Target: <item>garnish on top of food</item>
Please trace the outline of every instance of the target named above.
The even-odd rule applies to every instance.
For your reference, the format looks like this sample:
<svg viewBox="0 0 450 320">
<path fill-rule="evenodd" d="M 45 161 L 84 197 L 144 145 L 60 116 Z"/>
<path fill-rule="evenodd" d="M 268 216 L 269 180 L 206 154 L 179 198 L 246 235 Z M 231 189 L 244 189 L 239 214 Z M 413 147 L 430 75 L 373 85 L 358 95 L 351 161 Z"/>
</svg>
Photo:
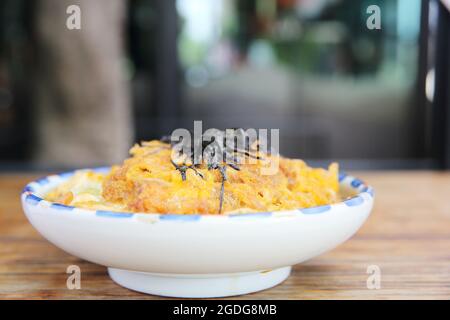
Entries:
<svg viewBox="0 0 450 320">
<path fill-rule="evenodd" d="M 335 162 L 329 166 L 328 170 L 320 168 L 310 168 L 303 160 L 291 159 L 260 152 L 256 148 L 252 151 L 234 150 L 232 162 L 217 162 L 214 157 L 206 157 L 201 164 L 194 164 L 191 157 L 173 160 L 173 145 L 164 141 L 154 140 L 135 145 L 130 151 L 131 157 L 125 160 L 121 166 L 113 166 L 109 174 L 101 174 L 86 170 L 80 171 L 46 195 L 47 200 L 67 205 L 89 209 L 147 213 L 200 214 L 220 214 L 274 211 L 304 208 L 334 203 L 339 201 L 338 188 L 338 166 Z M 275 160 L 280 167 L 273 175 L 261 175 L 261 169 L 270 165 Z M 250 158 L 254 161 L 241 161 Z"/>
</svg>

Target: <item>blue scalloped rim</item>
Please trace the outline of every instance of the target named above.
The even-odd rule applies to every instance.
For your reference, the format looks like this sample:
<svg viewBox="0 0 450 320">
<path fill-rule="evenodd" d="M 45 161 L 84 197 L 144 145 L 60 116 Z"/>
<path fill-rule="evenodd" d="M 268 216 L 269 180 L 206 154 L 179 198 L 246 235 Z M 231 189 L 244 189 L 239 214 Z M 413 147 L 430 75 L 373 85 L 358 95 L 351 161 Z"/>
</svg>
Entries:
<svg viewBox="0 0 450 320">
<path fill-rule="evenodd" d="M 299 209 L 297 211 L 303 214 L 308 215 L 320 214 L 331 210 L 333 206 L 338 205 L 342 203 L 349 207 L 355 207 L 363 204 L 366 199 L 361 195 L 365 193 L 374 198 L 374 189 L 364 184 L 361 180 L 350 176 L 344 173 L 339 173 L 339 183 L 346 179 L 352 179 L 348 182 L 352 188 L 359 189 L 359 194 L 347 199 L 340 203 Z M 187 221 L 185 222 L 199 221 L 203 216 L 223 218 L 241 219 L 250 218 L 264 218 L 271 217 L 274 212 L 259 212 L 255 213 L 232 214 L 226 215 L 202 215 L 196 214 L 192 215 L 174 214 L 146 214 L 158 217 L 160 221 Z M 28 184 L 22 191 L 22 195 L 25 195 L 25 202 L 33 206 L 37 205 L 42 202 L 47 204 L 53 209 L 72 212 L 80 209 L 70 206 L 48 202 L 35 194 L 36 188 L 32 186 L 36 184 L 40 186 L 44 186 L 51 182 L 49 177 L 44 177 Z M 130 218 L 137 213 L 107 211 L 103 210 L 94 211 L 96 216 L 104 218 Z M 73 175 L 74 171 L 62 173 L 54 176 L 55 178 L 66 179 Z M 95 172 L 106 173 L 109 169 L 109 167 L 92 168 Z M 89 210 L 81 209 L 84 211 L 91 211 Z"/>
<path fill-rule="evenodd" d="M 307 208 L 300 209 L 300 213 L 301 212 L 305 214 L 317 214 L 326 212 L 330 210 L 331 210 L 331 205 L 322 205 L 324 206 L 319 206 Z"/>
</svg>

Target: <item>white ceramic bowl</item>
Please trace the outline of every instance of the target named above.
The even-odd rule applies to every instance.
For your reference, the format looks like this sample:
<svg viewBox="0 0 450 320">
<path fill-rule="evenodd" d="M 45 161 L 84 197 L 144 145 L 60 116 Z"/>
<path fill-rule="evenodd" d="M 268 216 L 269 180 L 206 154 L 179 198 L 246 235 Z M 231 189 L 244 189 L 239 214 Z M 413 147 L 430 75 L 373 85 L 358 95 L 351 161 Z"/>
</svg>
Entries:
<svg viewBox="0 0 450 320">
<path fill-rule="evenodd" d="M 120 285 L 137 291 L 164 296 L 183 297 L 219 297 L 249 293 L 275 286 L 288 277 L 292 266 L 332 249 L 353 235 L 369 215 L 373 204 L 373 190 L 357 179 L 344 174 L 340 174 L 340 187 L 343 196 L 358 194 L 340 203 L 312 208 L 286 211 L 225 215 L 196 215 L 121 213 L 80 209 L 49 202 L 42 199 L 43 195 L 74 173 L 69 172 L 44 178 L 27 184 L 21 196 L 24 211 L 31 224 L 48 240 L 70 254 L 107 267 L 111 278 Z M 99 168 L 94 170 L 105 171 L 110 168 Z"/>
</svg>

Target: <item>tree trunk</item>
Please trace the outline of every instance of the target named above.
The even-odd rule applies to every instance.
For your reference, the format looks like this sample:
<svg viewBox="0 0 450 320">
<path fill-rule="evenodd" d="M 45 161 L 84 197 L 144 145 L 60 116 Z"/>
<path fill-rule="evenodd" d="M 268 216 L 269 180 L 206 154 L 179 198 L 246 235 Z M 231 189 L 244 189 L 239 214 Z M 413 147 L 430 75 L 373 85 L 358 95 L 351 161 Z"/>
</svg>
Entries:
<svg viewBox="0 0 450 320">
<path fill-rule="evenodd" d="M 130 96 L 124 65 L 123 31 L 126 11 L 126 0 L 40 0 L 36 7 L 36 38 L 38 57 L 36 88 L 36 107 L 37 113 L 35 119 L 37 132 L 35 153 L 38 161 L 48 166 L 72 166 L 77 167 L 115 163 L 121 161 L 126 155 L 132 139 Z M 81 29 L 68 30 L 66 20 L 70 15 L 65 12 L 70 5 L 78 5 L 81 9 Z"/>
</svg>

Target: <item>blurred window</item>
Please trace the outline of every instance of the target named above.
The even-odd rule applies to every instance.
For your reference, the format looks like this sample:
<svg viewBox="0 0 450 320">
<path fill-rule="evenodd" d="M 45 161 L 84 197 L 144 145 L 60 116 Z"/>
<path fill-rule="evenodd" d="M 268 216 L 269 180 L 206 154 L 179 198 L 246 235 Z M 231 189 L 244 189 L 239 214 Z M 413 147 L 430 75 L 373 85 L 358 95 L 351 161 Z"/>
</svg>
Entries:
<svg viewBox="0 0 450 320">
<path fill-rule="evenodd" d="M 382 159 L 415 157 L 418 153 L 417 137 L 423 135 L 416 127 L 417 104 L 416 91 L 419 64 L 420 0 L 377 1 L 303 0 L 264 0 L 242 1 L 216 0 L 211 1 L 193 0 L 177 0 L 176 6 L 180 21 L 178 52 L 183 74 L 182 108 L 191 119 L 203 119 L 209 127 L 245 127 L 280 128 L 282 153 L 291 156 L 310 158 L 369 158 Z M 382 30 L 367 30 L 367 7 L 374 4 L 381 8 Z"/>
</svg>

